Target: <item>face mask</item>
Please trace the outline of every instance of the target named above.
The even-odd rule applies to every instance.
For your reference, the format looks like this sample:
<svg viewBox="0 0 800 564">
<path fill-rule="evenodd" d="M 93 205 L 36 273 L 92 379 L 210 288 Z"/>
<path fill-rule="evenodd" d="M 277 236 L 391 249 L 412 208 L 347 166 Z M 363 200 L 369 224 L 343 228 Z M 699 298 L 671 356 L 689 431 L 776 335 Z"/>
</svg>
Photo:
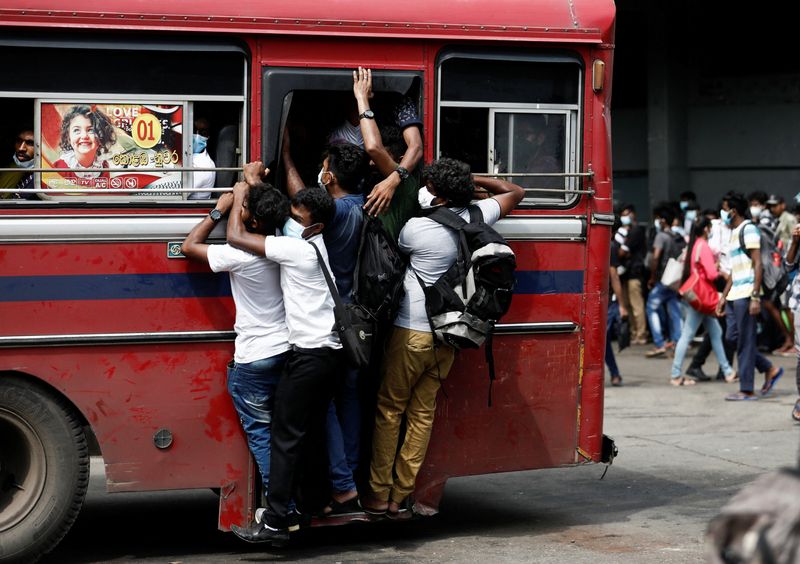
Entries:
<svg viewBox="0 0 800 564">
<path fill-rule="evenodd" d="M 685 201 L 681 201 L 679 204 L 681 210 L 684 211 L 688 208 L 689 202 Z"/>
<path fill-rule="evenodd" d="M 630 216 L 626 215 L 627 216 L 621 216 L 620 219 L 621 224 L 626 226 L 631 224 L 632 220 Z"/>
<path fill-rule="evenodd" d="M 193 140 L 193 153 L 196 154 L 202 153 L 206 149 L 208 138 L 203 136 L 199 134 L 194 134 L 192 138 Z"/>
<path fill-rule="evenodd" d="M 34 166 L 34 159 L 30 159 L 26 161 L 20 161 L 15 153 L 13 156 L 13 160 L 16 166 L 20 168 L 30 168 Z"/>
<path fill-rule="evenodd" d="M 720 211 L 720 217 L 722 221 L 725 225 L 731 225 L 732 218 L 729 211 L 723 209 L 723 210 Z"/>
<path fill-rule="evenodd" d="M 763 209 L 764 208 L 762 208 L 758 206 L 751 206 L 750 209 L 750 213 L 753 220 L 758 219 Z"/>
<path fill-rule="evenodd" d="M 682 235 L 683 233 L 683 229 L 679 226 L 671 226 L 670 229 L 673 233 Z"/>
<path fill-rule="evenodd" d="M 292 218 L 288 218 L 283 227 L 282 232 L 284 236 L 290 237 L 298 239 L 303 239 L 303 234 L 305 230 L 305 227 Z"/>
<path fill-rule="evenodd" d="M 324 174 L 330 172 L 322 168 L 318 174 L 317 180 L 318 182 L 318 186 L 323 189 L 327 191 L 327 184 L 323 182 L 323 178 Z"/>
<path fill-rule="evenodd" d="M 430 193 L 427 187 L 422 187 L 418 192 L 418 200 L 419 204 L 422 209 L 426 209 L 432 207 L 432 202 L 436 197 Z"/>
<path fill-rule="evenodd" d="M 690 210 L 685 213 L 686 220 L 690 221 L 694 221 L 696 219 L 697 215 L 697 211 L 695 210 Z"/>
<path fill-rule="evenodd" d="M 662 220 L 658 219 L 654 221 L 654 226 L 657 231 L 660 231 L 661 229 L 661 221 Z"/>
</svg>

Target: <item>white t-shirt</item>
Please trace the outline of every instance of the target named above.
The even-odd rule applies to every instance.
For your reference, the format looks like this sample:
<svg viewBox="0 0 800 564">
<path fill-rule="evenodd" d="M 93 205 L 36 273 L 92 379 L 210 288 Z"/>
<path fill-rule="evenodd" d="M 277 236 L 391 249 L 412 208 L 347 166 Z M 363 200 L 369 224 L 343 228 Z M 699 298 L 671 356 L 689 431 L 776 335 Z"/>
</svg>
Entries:
<svg viewBox="0 0 800 564">
<path fill-rule="evenodd" d="M 211 270 L 215 272 L 229 272 L 232 293 L 236 308 L 234 329 L 236 333 L 234 360 L 238 363 L 248 363 L 274 356 L 288 350 L 289 346 L 283 301 L 280 284 L 280 270 L 278 265 L 263 258 L 226 245 L 209 245 L 207 256 Z"/>
<path fill-rule="evenodd" d="M 322 235 L 316 235 L 307 240 L 303 240 L 284 236 L 267 236 L 265 243 L 265 252 L 266 258 L 280 264 L 280 282 L 282 291 L 290 344 L 302 348 L 310 349 L 326 347 L 337 349 L 341 348 L 338 336 L 333 330 L 335 321 L 334 312 L 334 302 L 319 264 L 315 250 L 310 243 L 315 243 L 329 269 L 327 252 Z"/>
<path fill-rule="evenodd" d="M 215 187 L 216 171 L 202 171 L 193 173 L 193 188 L 211 188 Z M 196 153 L 192 155 L 192 166 L 199 168 L 212 168 L 216 166 L 207 151 L 208 150 L 204 150 L 200 153 Z M 188 199 L 210 199 L 213 192 L 194 192 L 189 194 Z"/>
<path fill-rule="evenodd" d="M 410 255 L 410 267 L 406 272 L 404 282 L 405 295 L 401 303 L 395 323 L 398 327 L 430 333 L 430 325 L 425 308 L 425 297 L 415 273 L 428 285 L 432 285 L 450 268 L 457 256 L 457 234 L 454 230 L 444 226 L 427 217 L 411 218 L 402 229 L 399 236 L 399 245 L 401 250 Z M 500 206 L 494 198 L 482 200 L 476 204 L 480 208 L 485 224 L 492 225 L 500 219 Z M 449 208 L 467 221 L 469 221 L 469 212 L 467 208 Z"/>
</svg>

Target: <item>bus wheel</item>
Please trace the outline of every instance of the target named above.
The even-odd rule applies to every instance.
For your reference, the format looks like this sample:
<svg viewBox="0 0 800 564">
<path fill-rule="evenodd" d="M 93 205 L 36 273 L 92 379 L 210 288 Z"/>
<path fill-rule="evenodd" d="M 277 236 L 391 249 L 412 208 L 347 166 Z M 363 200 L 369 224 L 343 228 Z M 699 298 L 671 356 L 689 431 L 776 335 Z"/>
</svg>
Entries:
<svg viewBox="0 0 800 564">
<path fill-rule="evenodd" d="M 86 438 L 79 420 L 65 402 L 36 383 L 12 377 L 0 376 L 0 561 L 35 561 L 53 548 L 65 535 L 77 517 L 86 493 L 89 477 L 89 458 Z"/>
</svg>

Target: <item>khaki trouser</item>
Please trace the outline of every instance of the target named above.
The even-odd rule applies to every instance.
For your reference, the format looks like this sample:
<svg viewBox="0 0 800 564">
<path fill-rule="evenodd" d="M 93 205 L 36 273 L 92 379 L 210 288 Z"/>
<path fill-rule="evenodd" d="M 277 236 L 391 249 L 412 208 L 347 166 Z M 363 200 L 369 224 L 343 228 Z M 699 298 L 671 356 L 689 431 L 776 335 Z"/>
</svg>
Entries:
<svg viewBox="0 0 800 564">
<path fill-rule="evenodd" d="M 647 328 L 646 319 L 645 304 L 642 291 L 642 281 L 637 278 L 632 278 L 622 283 L 623 295 L 624 302 L 629 312 L 629 317 L 631 324 L 631 338 L 635 341 L 642 341 L 646 340 Z"/>
<path fill-rule="evenodd" d="M 385 362 L 385 374 L 378 394 L 370 473 L 370 487 L 377 500 L 401 503 L 413 492 L 416 478 L 425 456 L 432 431 L 437 395 L 442 380 L 446 378 L 454 360 L 454 350 L 446 346 L 434 347 L 431 333 L 394 327 Z M 406 418 L 406 431 L 403 443 L 398 453 L 397 447 L 400 428 L 404 414 Z M 392 475 L 393 468 L 397 476 L 395 481 Z"/>
</svg>

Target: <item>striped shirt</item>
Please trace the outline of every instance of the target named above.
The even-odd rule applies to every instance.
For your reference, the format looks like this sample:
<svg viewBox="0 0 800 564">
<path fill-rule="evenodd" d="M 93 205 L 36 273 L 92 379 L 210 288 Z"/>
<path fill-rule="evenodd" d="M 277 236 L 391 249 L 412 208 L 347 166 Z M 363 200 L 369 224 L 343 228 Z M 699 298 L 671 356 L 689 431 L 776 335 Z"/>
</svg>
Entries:
<svg viewBox="0 0 800 564">
<path fill-rule="evenodd" d="M 744 242 L 747 249 L 760 249 L 760 233 L 757 227 L 749 222 L 744 222 L 737 228 L 732 230 L 729 249 L 730 253 L 729 265 L 731 270 L 732 285 L 727 297 L 728 301 L 748 298 L 752 295 L 755 277 L 755 272 L 752 260 L 740 245 L 740 231 L 744 228 Z"/>
</svg>

